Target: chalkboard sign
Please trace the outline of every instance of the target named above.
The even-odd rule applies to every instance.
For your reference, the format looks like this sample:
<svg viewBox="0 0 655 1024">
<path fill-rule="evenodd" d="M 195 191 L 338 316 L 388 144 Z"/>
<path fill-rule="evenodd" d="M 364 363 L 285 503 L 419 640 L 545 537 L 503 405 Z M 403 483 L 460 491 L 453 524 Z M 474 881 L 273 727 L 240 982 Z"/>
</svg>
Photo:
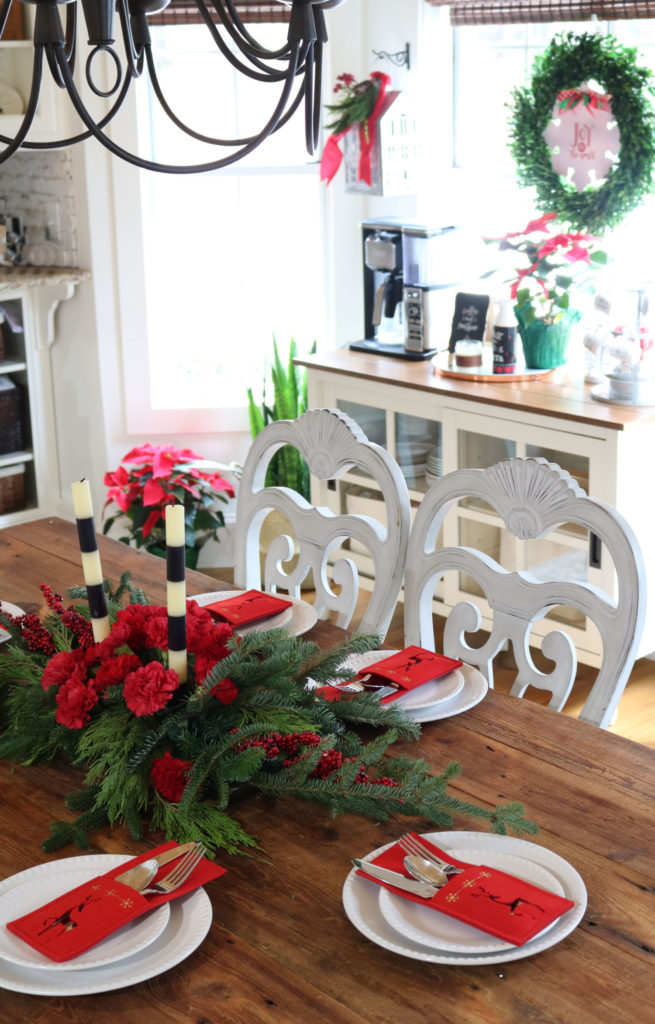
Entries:
<svg viewBox="0 0 655 1024">
<path fill-rule="evenodd" d="M 449 352 L 454 352 L 456 343 L 463 340 L 480 341 L 484 340 L 486 322 L 490 299 L 489 295 L 484 295 L 464 293 L 456 293 L 455 307 L 449 343 Z"/>
</svg>

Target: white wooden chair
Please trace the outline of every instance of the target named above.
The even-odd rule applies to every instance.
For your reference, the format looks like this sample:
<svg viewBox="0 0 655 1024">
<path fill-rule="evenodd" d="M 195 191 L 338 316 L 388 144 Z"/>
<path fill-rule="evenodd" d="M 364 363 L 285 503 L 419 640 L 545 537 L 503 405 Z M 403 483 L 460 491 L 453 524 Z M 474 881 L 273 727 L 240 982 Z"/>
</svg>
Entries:
<svg viewBox="0 0 655 1024">
<path fill-rule="evenodd" d="M 351 621 L 359 592 L 358 570 L 352 558 L 339 556 L 332 566 L 330 580 L 327 571 L 329 556 L 348 538 L 355 540 L 372 556 L 374 567 L 373 589 L 358 631 L 385 636 L 402 586 L 411 521 L 410 504 L 405 478 L 391 455 L 382 447 L 368 440 L 357 423 L 339 409 L 317 409 L 306 412 L 295 420 L 281 420 L 271 423 L 256 437 L 246 459 L 237 498 L 235 544 L 235 584 L 248 589 L 261 587 L 260 534 L 263 522 L 271 509 L 281 510 L 292 525 L 298 562 L 289 570 L 282 564 L 290 561 L 295 550 L 292 538 L 284 533 L 273 540 L 266 556 L 263 585 L 269 591 L 283 590 L 298 598 L 301 584 L 312 570 L 319 618 L 336 611 L 338 625 L 345 629 Z M 266 472 L 273 454 L 286 444 L 293 445 L 308 463 L 311 474 L 322 480 L 338 478 L 356 465 L 375 481 L 383 496 L 388 527 L 369 516 L 358 514 L 337 515 L 326 507 L 313 507 L 295 491 L 285 487 L 265 487 Z"/>
<path fill-rule="evenodd" d="M 604 728 L 610 724 L 634 662 L 644 624 L 646 600 L 644 567 L 639 545 L 631 528 L 617 511 L 600 501 L 589 498 L 568 473 L 543 459 L 509 459 L 486 469 L 459 470 L 445 476 L 429 490 L 416 514 L 409 545 L 405 584 L 405 642 L 434 649 L 432 600 L 437 582 L 449 571 L 461 572 L 474 579 L 484 591 L 493 618 L 489 639 L 479 648 L 470 647 L 464 635 L 475 633 L 483 623 L 479 608 L 470 601 L 462 601 L 449 612 L 444 629 L 443 653 L 478 666 L 493 686 L 492 660 L 507 641 L 511 642 L 518 671 L 510 693 L 520 697 L 530 685 L 553 693 L 549 705 L 561 711 L 576 677 L 577 655 L 572 639 L 559 628 L 545 635 L 540 649 L 556 664 L 552 672 L 541 672 L 534 664 L 529 648 L 532 623 L 542 619 L 552 607 L 566 606 L 578 609 L 596 624 L 603 642 L 602 665 L 579 718 Z M 569 579 L 541 582 L 527 571 L 509 572 L 487 555 L 466 547 L 435 547 L 442 524 L 452 502 L 471 496 L 490 504 L 512 534 L 522 540 L 543 537 L 562 524 L 578 523 L 599 537 L 614 562 L 618 588 L 616 601 L 595 586 Z"/>
</svg>

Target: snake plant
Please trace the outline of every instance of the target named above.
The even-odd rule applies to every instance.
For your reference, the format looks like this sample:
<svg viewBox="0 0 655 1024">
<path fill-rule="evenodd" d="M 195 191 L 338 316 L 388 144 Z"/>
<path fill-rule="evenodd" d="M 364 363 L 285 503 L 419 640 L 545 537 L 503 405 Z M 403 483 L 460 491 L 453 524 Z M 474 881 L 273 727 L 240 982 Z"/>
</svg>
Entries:
<svg viewBox="0 0 655 1024">
<path fill-rule="evenodd" d="M 256 402 L 251 388 L 247 389 L 251 435 L 253 439 L 271 422 L 282 419 L 295 419 L 307 410 L 307 390 L 306 373 L 294 364 L 297 348 L 295 341 L 291 339 L 286 366 L 280 356 L 275 336 L 273 342 L 273 359 L 270 368 L 270 379 L 265 378 L 261 406 Z M 294 447 L 286 445 L 274 455 L 267 471 L 266 486 L 284 486 L 295 490 L 309 501 L 310 497 L 309 471 L 306 463 Z M 274 393 L 272 404 L 267 404 L 267 388 Z"/>
</svg>

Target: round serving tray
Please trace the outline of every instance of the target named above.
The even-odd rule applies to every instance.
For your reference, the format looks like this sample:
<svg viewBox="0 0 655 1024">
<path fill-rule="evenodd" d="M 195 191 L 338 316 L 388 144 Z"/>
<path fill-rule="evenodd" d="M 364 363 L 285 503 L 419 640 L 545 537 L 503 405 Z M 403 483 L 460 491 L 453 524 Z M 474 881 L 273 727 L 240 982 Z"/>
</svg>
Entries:
<svg viewBox="0 0 655 1024">
<path fill-rule="evenodd" d="M 472 367 L 452 367 L 448 366 L 450 353 L 445 352 L 437 355 L 433 360 L 434 372 L 450 378 L 464 379 L 477 382 L 491 382 L 495 383 L 512 382 L 520 382 L 543 378 L 553 374 L 557 368 L 545 369 L 526 368 L 523 363 L 518 361 L 514 372 L 506 374 L 493 373 L 492 358 L 484 354 L 482 366 Z"/>
</svg>

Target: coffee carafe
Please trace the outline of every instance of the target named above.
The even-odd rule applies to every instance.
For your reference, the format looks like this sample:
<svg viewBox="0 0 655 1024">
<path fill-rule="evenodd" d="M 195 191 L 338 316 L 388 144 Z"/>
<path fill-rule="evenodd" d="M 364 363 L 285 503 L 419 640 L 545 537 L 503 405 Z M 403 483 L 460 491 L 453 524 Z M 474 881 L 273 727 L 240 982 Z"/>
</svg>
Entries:
<svg viewBox="0 0 655 1024">
<path fill-rule="evenodd" d="M 364 282 L 364 328 L 366 341 L 384 346 L 404 343 L 403 305 L 402 222 L 392 217 L 362 221 L 363 268 Z"/>
</svg>

